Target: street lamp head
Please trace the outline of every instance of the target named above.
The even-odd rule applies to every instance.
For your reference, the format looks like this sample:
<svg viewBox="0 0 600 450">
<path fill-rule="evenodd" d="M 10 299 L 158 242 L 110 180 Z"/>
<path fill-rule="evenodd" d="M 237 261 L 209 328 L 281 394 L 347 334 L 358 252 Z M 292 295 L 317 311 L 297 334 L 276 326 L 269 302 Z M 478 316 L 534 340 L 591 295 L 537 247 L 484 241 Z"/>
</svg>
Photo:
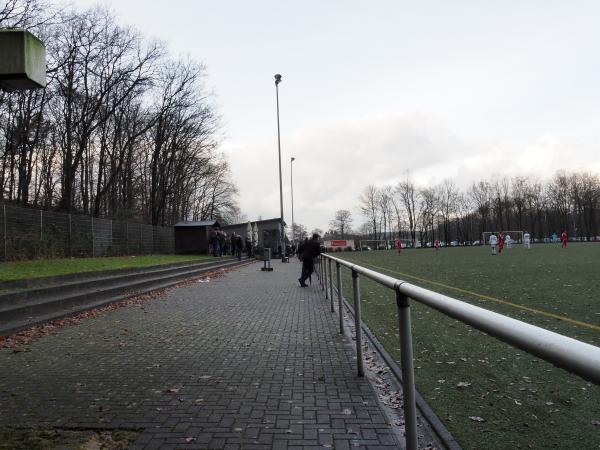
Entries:
<svg viewBox="0 0 600 450">
<path fill-rule="evenodd" d="M 282 78 L 282 75 L 280 74 L 275 74 L 275 84 L 277 85 L 281 82 Z"/>
<path fill-rule="evenodd" d="M 295 161 L 295 157 L 291 157 L 291 162 Z"/>
</svg>

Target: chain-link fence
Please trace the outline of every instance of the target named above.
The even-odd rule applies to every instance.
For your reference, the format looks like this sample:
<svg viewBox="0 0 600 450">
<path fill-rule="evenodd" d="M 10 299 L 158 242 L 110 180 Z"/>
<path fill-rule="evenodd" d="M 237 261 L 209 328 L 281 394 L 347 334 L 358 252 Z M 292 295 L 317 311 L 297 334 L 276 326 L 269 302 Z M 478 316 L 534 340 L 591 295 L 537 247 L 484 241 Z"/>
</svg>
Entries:
<svg viewBox="0 0 600 450">
<path fill-rule="evenodd" d="M 56 257 L 115 256 L 119 255 L 173 253 L 174 249 L 174 227 L 160 227 L 131 222 L 103 219 L 86 216 L 31 209 L 2 204 L 0 208 L 0 246 L 0 254 L 5 261 L 43 257 Z"/>
</svg>

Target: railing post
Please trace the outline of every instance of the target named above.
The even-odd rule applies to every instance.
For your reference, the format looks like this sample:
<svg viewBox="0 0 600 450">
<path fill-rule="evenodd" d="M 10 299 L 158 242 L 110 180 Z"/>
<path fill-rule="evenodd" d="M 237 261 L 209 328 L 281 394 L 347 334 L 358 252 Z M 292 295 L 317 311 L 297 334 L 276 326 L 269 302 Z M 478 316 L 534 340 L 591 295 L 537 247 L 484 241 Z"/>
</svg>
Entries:
<svg viewBox="0 0 600 450">
<path fill-rule="evenodd" d="M 361 317 L 360 292 L 359 287 L 359 273 L 352 269 L 353 288 L 354 306 L 355 328 L 357 364 L 358 377 L 364 377 L 364 369 L 362 349 L 362 340 Z"/>
<path fill-rule="evenodd" d="M 318 281 L 320 284 L 320 275 L 321 277 L 320 270 L 321 270 L 320 263 L 322 256 L 323 255 L 319 255 L 317 259 L 315 260 L 318 265 L 316 268 L 315 272 L 316 272 Z"/>
<path fill-rule="evenodd" d="M 329 299 L 329 293 L 327 281 L 327 261 L 328 259 L 324 257 L 323 259 L 324 265 L 323 269 L 324 271 L 323 288 L 325 292 L 325 298 L 328 299 Z"/>
<path fill-rule="evenodd" d="M 333 284 L 332 263 L 331 259 L 328 259 L 329 285 L 329 293 L 331 310 L 332 314 L 335 310 L 334 309 L 333 288 Z"/>
<path fill-rule="evenodd" d="M 412 342 L 411 323 L 409 298 L 396 289 L 396 299 L 398 311 L 399 325 L 399 333 L 401 349 L 401 364 L 405 423 L 406 439 L 406 446 L 407 450 L 416 450 L 418 446 L 417 430 L 415 389 Z"/>
<path fill-rule="evenodd" d="M 320 282 L 322 290 L 324 290 L 324 267 L 323 261 L 325 256 L 321 255 L 320 262 Z"/>
<path fill-rule="evenodd" d="M 342 291 L 341 276 L 341 272 L 340 263 L 336 261 L 336 276 L 337 280 L 338 300 L 339 318 L 340 334 L 344 334 L 343 318 L 342 301 Z"/>
</svg>

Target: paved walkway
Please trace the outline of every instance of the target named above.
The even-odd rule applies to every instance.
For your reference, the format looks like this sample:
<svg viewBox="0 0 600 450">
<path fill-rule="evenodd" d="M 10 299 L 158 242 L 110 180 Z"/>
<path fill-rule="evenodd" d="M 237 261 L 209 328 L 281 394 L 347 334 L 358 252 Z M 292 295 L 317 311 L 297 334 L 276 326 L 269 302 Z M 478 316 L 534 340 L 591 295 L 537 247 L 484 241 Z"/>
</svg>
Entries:
<svg viewBox="0 0 600 450">
<path fill-rule="evenodd" d="M 338 335 L 336 319 L 317 284 L 303 290 L 296 281 L 300 265 L 275 263 L 273 273 L 261 272 L 258 262 L 207 282 L 198 282 L 172 290 L 162 297 L 150 300 L 139 306 L 124 307 L 65 328 L 32 344 L 30 352 L 14 353 L 7 350 L 0 351 L 0 426 L 13 425 L 101 429 L 133 429 L 141 431 L 132 448 L 148 449 L 223 448 L 263 449 L 298 448 L 397 448 L 401 446 L 391 430 L 368 380 L 356 378 L 352 341 Z"/>
</svg>

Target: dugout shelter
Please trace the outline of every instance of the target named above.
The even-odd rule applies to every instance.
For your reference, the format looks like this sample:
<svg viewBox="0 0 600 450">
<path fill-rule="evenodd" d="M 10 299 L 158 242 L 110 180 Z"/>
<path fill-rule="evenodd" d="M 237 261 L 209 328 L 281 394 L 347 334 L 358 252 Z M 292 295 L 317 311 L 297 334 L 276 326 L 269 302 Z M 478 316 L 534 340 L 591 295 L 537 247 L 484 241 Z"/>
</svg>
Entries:
<svg viewBox="0 0 600 450">
<path fill-rule="evenodd" d="M 220 227 L 219 222 L 215 220 L 206 220 L 204 221 L 180 221 L 174 225 L 175 247 L 175 253 L 180 254 L 208 254 L 209 250 L 209 241 L 212 231 Z"/>
</svg>

